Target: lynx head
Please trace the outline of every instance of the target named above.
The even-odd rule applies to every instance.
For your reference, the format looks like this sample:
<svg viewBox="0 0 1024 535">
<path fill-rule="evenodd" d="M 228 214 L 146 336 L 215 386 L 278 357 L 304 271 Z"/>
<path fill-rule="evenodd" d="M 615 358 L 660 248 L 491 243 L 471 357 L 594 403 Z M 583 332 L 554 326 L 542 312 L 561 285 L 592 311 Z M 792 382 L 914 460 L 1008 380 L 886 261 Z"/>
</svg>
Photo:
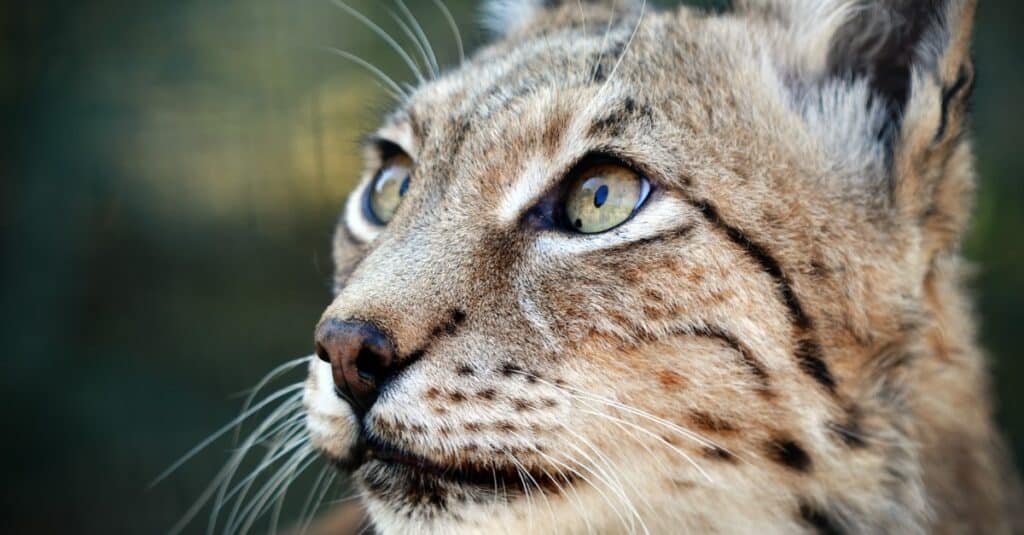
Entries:
<svg viewBox="0 0 1024 535">
<path fill-rule="evenodd" d="M 382 532 L 636 532 L 735 531 L 761 521 L 782 532 L 847 527 L 868 530 L 927 525 L 929 500 L 908 401 L 920 391 L 914 357 L 956 337 L 959 326 L 933 337 L 959 303 L 953 274 L 973 184 L 970 147 L 965 137 L 966 101 L 974 77 L 969 55 L 973 0 L 747 0 L 720 14 L 685 8 L 659 12 L 639 1 L 492 1 L 485 11 L 496 40 L 459 66 L 413 89 L 368 139 L 364 178 L 346 203 L 335 237 L 335 296 L 316 329 L 317 350 L 304 395 L 314 446 L 354 477 L 376 529 Z M 971 372 L 933 396 L 956 396 L 978 380 Z"/>
</svg>

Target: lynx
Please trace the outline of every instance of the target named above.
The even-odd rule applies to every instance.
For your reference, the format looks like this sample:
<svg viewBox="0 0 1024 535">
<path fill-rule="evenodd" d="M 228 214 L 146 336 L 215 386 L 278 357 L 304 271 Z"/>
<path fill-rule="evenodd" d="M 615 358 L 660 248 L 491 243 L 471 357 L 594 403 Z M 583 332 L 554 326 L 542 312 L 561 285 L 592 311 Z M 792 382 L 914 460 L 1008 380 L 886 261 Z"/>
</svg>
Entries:
<svg viewBox="0 0 1024 535">
<path fill-rule="evenodd" d="M 975 187 L 967 105 L 976 74 L 970 58 L 973 0 L 742 0 L 720 12 L 683 7 L 659 12 L 641 1 L 492 0 L 484 9 L 495 40 L 459 65 L 412 88 L 392 87 L 400 102 L 367 139 L 365 175 L 346 203 L 334 240 L 335 296 L 318 324 L 303 397 L 308 438 L 317 453 L 352 477 L 370 529 L 380 533 L 1010 533 L 1021 528 L 1018 481 L 993 422 L 986 362 L 977 346 L 959 250 Z"/>
</svg>

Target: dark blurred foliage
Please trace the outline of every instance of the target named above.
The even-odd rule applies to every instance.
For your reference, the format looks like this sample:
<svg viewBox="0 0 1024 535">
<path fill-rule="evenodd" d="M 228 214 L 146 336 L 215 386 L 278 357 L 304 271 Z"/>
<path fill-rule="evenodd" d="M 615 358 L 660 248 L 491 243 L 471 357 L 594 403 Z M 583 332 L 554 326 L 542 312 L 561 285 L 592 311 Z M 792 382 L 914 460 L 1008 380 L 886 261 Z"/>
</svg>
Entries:
<svg viewBox="0 0 1024 535">
<path fill-rule="evenodd" d="M 276 364 L 309 351 L 313 325 L 329 297 L 329 238 L 338 207 L 361 166 L 355 142 L 385 110 L 386 98 L 365 71 L 317 48 L 331 45 L 359 53 L 392 75 L 408 72 L 374 34 L 325 0 L 22 1 L 0 6 L 0 103 L 4 127 L 0 145 L 0 342 L 5 370 L 0 376 L 0 395 L 6 415 L 3 440 L 5 532 L 156 533 L 166 530 L 216 471 L 231 444 L 218 444 L 152 490 L 147 483 L 177 457 L 236 413 L 242 400 L 231 395 L 251 385 Z M 1024 368 L 1017 348 L 1024 303 L 1024 249 L 1016 232 L 1024 232 L 1024 151 L 1020 150 L 1024 86 L 1024 2 L 982 0 L 977 36 L 978 85 L 975 94 L 975 125 L 981 184 L 977 215 L 966 251 L 979 267 L 974 281 L 984 343 L 992 356 L 1000 413 L 1018 458 L 1024 458 Z M 454 62 L 457 50 L 443 18 L 430 2 L 410 2 L 444 60 Z M 475 1 L 450 1 L 468 46 L 480 42 Z M 378 21 L 389 21 L 385 2 L 351 2 Z"/>
</svg>

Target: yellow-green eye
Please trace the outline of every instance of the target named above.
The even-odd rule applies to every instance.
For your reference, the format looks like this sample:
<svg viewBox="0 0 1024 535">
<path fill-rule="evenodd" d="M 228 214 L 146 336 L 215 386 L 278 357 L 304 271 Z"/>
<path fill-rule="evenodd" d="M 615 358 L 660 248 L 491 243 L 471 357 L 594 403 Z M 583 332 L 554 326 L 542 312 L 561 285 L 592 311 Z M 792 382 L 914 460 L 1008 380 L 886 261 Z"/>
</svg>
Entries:
<svg viewBox="0 0 1024 535">
<path fill-rule="evenodd" d="M 569 189 L 565 201 L 564 208 L 568 224 L 576 231 L 588 234 L 604 232 L 613 228 L 628 220 L 645 200 L 650 190 L 650 186 L 646 179 L 637 173 L 625 167 L 614 164 L 593 165 L 580 173 Z"/>
<path fill-rule="evenodd" d="M 410 157 L 403 153 L 391 157 L 385 161 L 384 165 L 377 174 L 368 192 L 366 205 L 370 216 L 381 224 L 386 224 L 392 219 L 405 194 L 408 189 L 411 177 L 411 171 L 413 163 Z"/>
</svg>

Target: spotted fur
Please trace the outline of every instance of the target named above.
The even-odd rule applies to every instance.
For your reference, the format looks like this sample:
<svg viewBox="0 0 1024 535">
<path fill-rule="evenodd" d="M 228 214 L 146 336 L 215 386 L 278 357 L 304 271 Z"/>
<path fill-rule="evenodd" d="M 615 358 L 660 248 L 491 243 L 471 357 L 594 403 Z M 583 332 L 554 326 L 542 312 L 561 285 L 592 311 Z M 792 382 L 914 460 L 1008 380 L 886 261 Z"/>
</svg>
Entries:
<svg viewBox="0 0 1024 535">
<path fill-rule="evenodd" d="M 486 18 L 496 40 L 457 67 L 420 86 L 388 116 L 373 137 L 398 146 L 415 160 L 412 185 L 396 216 L 385 228 L 366 222 L 362 199 L 382 156 L 370 143 L 366 176 L 347 205 L 335 238 L 336 295 L 323 320 L 368 320 L 391 336 L 403 366 L 363 418 L 332 394 L 330 365 L 313 361 L 305 394 L 311 437 L 326 457 L 351 470 L 374 528 L 380 533 L 712 533 L 1011 533 L 1020 504 L 1015 475 L 993 426 L 986 364 L 976 345 L 959 252 L 975 182 L 966 108 L 975 73 L 969 57 L 974 0 L 738 0 L 731 10 L 716 14 L 682 7 L 658 12 L 638 1 L 492 1 Z M 613 156 L 639 170 L 655 184 L 650 198 L 630 221 L 604 234 L 583 236 L 545 225 L 535 214 L 579 161 L 594 153 Z M 366 441 L 377 444 L 373 459 L 357 458 Z"/>
</svg>

